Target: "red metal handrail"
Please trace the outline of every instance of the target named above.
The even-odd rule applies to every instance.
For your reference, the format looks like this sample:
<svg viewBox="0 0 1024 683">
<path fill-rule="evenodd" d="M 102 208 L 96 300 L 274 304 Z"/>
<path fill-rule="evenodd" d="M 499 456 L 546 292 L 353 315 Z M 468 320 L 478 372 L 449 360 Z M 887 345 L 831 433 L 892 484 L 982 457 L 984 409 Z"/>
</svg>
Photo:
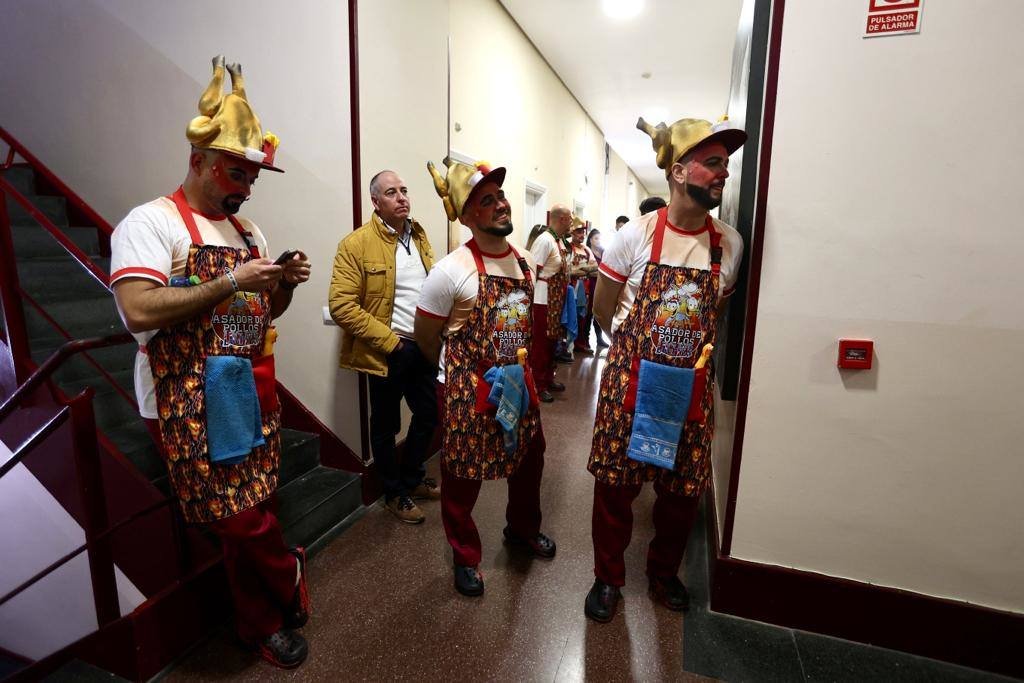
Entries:
<svg viewBox="0 0 1024 683">
<path fill-rule="evenodd" d="M 104 337 L 70 341 L 60 347 L 40 365 L 38 369 L 9 397 L 0 406 L 0 423 L 4 420 L 20 403 L 46 381 L 59 366 L 69 357 L 77 353 L 94 349 L 134 342 L 134 338 L 127 333 Z"/>
<path fill-rule="evenodd" d="M 92 401 L 94 389 L 86 388 L 63 407 L 49 420 L 17 447 L 9 460 L 0 467 L 0 480 L 26 458 L 70 417 L 73 429 L 72 450 L 78 482 L 79 494 L 84 516 L 83 525 L 85 543 L 48 566 L 0 598 L 2 605 L 84 551 L 88 556 L 97 624 L 103 627 L 120 617 L 120 611 L 110 538 L 113 533 L 132 521 L 171 504 L 171 499 L 167 498 L 150 505 L 112 526 L 108 522 Z M 93 349 L 107 347 L 135 341 L 129 333 L 106 337 L 69 341 L 48 357 L 16 391 L 0 405 L 0 423 L 10 416 L 19 404 L 40 387 L 72 355 Z"/>
<path fill-rule="evenodd" d="M 137 400 L 122 387 L 117 382 L 106 369 L 105 369 L 87 353 L 83 353 L 84 357 L 114 389 L 117 394 L 136 410 L 138 407 Z M 32 297 L 19 287 L 19 291 L 23 300 L 32 306 L 41 317 L 45 320 L 62 336 L 69 341 L 75 341 L 70 333 L 66 330 Z M 31 363 L 26 363 L 31 367 Z"/>
<path fill-rule="evenodd" d="M 10 194 L 39 224 L 45 230 L 105 288 L 110 291 L 109 275 L 93 263 L 89 257 L 72 241 L 44 214 L 36 207 L 4 177 L 0 175 L 0 200 L 4 193 Z"/>
<path fill-rule="evenodd" d="M 33 155 L 4 128 L 0 126 L 0 138 L 10 146 L 7 167 L 13 159 L 13 152 L 15 152 L 31 166 L 34 170 L 45 178 L 57 191 L 68 199 L 72 206 L 83 213 L 97 228 L 108 236 L 112 234 L 113 230 L 112 226 L 97 213 L 83 200 L 56 176 L 52 171 Z"/>
</svg>

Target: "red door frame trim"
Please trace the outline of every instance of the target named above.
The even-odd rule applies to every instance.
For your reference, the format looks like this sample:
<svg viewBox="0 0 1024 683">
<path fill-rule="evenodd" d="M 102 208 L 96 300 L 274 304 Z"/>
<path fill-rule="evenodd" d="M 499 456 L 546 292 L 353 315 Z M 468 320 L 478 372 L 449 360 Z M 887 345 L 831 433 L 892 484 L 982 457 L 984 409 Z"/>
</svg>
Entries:
<svg viewBox="0 0 1024 683">
<path fill-rule="evenodd" d="M 737 398 L 737 407 L 730 475 L 720 553 L 726 557 L 730 557 L 734 524 L 750 385 L 751 367 L 758 308 L 771 159 L 778 86 L 779 66 L 782 38 L 785 0 L 773 0 L 771 26 L 769 39 L 759 163 L 751 249 L 748 296 L 740 377 Z"/>
<path fill-rule="evenodd" d="M 360 118 L 358 45 L 358 0 L 348 0 L 350 107 L 350 133 L 353 216 L 352 221 L 353 231 L 362 225 L 361 187 Z M 365 464 L 370 456 L 370 444 L 368 418 L 369 409 L 368 402 L 368 383 L 365 373 L 358 373 L 359 414 L 360 426 L 360 457 Z"/>
</svg>

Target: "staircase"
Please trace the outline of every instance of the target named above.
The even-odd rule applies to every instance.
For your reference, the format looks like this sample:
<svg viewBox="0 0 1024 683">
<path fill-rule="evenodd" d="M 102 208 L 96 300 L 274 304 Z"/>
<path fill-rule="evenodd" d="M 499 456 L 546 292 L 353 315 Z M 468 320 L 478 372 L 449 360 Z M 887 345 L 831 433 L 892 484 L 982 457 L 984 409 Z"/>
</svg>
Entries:
<svg viewBox="0 0 1024 683">
<path fill-rule="evenodd" d="M 124 329 L 110 292 L 77 261 L 9 194 L 5 199 L 16 260 L 31 361 L 37 366 L 68 340 L 122 333 Z M 286 428 L 281 431 L 282 451 L 278 493 L 278 513 L 287 543 L 305 546 L 312 555 L 342 528 L 341 523 L 363 505 L 360 475 L 321 464 L 320 435 Z M 154 488 L 169 496 L 167 471 L 134 404 L 133 368 L 136 348 L 130 344 L 88 352 L 95 365 L 82 354 L 65 363 L 54 375 L 55 385 L 68 396 L 75 396 L 87 387 L 93 387 L 95 416 L 100 444 L 111 456 L 128 461 Z M 44 214 L 105 273 L 109 273 L 109 258 L 104 256 L 98 228 L 70 225 L 67 199 L 36 192 L 46 186 L 28 165 L 12 165 L 0 174 Z"/>
</svg>

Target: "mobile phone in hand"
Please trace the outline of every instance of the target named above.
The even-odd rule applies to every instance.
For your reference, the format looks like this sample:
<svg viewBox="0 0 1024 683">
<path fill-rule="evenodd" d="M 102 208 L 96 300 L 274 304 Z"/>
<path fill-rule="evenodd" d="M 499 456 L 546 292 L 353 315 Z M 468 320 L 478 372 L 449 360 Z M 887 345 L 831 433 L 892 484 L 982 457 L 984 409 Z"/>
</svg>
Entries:
<svg viewBox="0 0 1024 683">
<path fill-rule="evenodd" d="M 298 250 L 286 250 L 274 261 L 274 265 L 283 265 L 287 261 L 292 259 L 298 252 Z"/>
</svg>

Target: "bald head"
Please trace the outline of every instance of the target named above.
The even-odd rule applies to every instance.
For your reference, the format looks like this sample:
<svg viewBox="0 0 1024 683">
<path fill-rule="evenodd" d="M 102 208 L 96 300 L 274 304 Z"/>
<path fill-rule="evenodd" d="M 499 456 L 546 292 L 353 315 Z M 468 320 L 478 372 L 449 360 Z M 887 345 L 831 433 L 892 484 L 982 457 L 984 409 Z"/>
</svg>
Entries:
<svg viewBox="0 0 1024 683">
<path fill-rule="evenodd" d="M 569 208 L 563 204 L 555 204 L 550 209 L 550 213 L 551 229 L 559 235 L 564 236 L 569 232 L 572 222 L 572 214 Z"/>
</svg>

